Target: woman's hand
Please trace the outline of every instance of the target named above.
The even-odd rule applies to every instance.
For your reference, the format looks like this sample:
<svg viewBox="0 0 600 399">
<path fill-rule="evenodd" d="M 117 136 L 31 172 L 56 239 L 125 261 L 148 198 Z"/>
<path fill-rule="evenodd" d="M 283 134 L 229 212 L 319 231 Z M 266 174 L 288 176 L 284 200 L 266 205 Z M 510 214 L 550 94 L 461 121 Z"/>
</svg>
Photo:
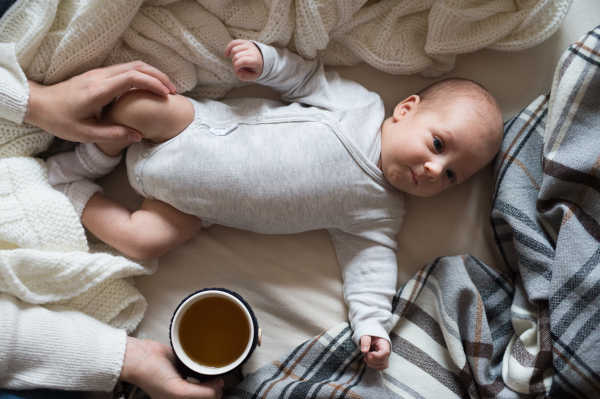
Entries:
<svg viewBox="0 0 600 399">
<path fill-rule="evenodd" d="M 262 54 L 258 47 L 253 43 L 247 40 L 236 39 L 231 41 L 227 46 L 225 52 L 225 58 L 232 57 L 232 62 L 236 76 L 241 80 L 247 82 L 251 82 L 257 79 L 261 74 L 263 66 L 263 59 Z"/>
<path fill-rule="evenodd" d="M 155 68 L 140 61 L 135 61 L 130 63 L 118 64 L 103 68 L 95 69 L 54 85 L 46 86 L 30 81 L 29 109 L 23 121 L 39 127 L 51 134 L 70 141 L 83 142 L 136 142 L 141 140 L 142 135 L 134 129 L 118 125 L 108 125 L 104 126 L 99 124 L 102 108 L 119 96 L 134 88 L 148 90 L 163 96 L 175 93 L 175 87 L 166 75 Z"/>
<path fill-rule="evenodd" d="M 175 356 L 171 348 L 159 342 L 150 340 L 142 340 L 127 336 L 127 343 L 124 363 L 119 379 L 134 384 L 143 390 L 153 399 L 219 399 L 223 396 L 222 388 L 224 383 L 221 378 L 201 384 L 188 383 L 184 380 L 174 366 Z"/>
</svg>

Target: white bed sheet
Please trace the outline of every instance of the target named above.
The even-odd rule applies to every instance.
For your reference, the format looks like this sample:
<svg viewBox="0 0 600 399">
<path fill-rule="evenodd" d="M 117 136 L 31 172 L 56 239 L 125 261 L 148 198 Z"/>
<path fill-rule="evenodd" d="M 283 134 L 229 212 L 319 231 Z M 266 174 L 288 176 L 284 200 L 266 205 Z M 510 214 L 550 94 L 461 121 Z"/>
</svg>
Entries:
<svg viewBox="0 0 600 399">
<path fill-rule="evenodd" d="M 342 299 L 342 280 L 335 253 L 328 233 L 323 230 L 291 235 L 265 235 L 219 226 L 212 226 L 160 259 L 156 274 L 136 278 L 137 287 L 148 300 L 148 310 L 135 335 L 169 343 L 168 328 L 172 312 L 181 300 L 189 294 L 204 287 L 225 287 L 241 294 L 253 307 L 263 331 L 262 345 L 244 367 L 244 373 L 251 372 L 321 332 L 347 319 L 347 308 Z M 399 284 L 403 283 L 428 262 L 439 256 L 469 253 L 492 267 L 503 270 L 504 266 L 495 248 L 489 223 L 489 214 L 492 174 L 490 166 L 462 184 L 434 197 L 422 199 L 406 195 L 407 216 L 398 238 Z M 484 85 L 497 99 L 507 120 L 537 97 L 550 89 L 555 67 L 561 55 L 571 42 L 600 23 L 600 3 L 596 0 L 576 0 L 562 25 L 552 37 L 534 48 L 514 53 L 485 50 L 459 56 L 454 70 L 442 78 L 454 76 L 472 79 Z M 390 75 L 363 64 L 358 66 L 332 68 L 346 78 L 354 80 L 382 96 L 389 115 L 398 102 L 434 81 L 417 75 L 403 76 Z M 143 200 L 128 185 L 124 167 L 122 163 L 112 174 L 100 180 L 107 197 L 117 200 L 135 210 Z M 227 98 L 247 96 L 277 98 L 276 94 L 264 87 L 253 85 L 233 90 Z"/>
</svg>

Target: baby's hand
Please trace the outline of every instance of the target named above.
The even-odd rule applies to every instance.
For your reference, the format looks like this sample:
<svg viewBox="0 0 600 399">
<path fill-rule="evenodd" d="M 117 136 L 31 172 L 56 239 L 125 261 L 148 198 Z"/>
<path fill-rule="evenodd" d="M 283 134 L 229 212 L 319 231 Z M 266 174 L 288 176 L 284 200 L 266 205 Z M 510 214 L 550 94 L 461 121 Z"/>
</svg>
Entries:
<svg viewBox="0 0 600 399">
<path fill-rule="evenodd" d="M 389 358 L 391 347 L 389 341 L 384 338 L 365 335 L 360 340 L 361 352 L 365 353 L 365 361 L 367 365 L 377 371 L 381 371 L 387 369 L 389 365 Z"/>
<path fill-rule="evenodd" d="M 236 39 L 231 41 L 227 46 L 225 52 L 225 57 L 227 58 L 232 57 L 232 62 L 235 73 L 240 80 L 247 82 L 251 82 L 257 79 L 261 74 L 263 66 L 263 58 L 261 52 L 255 44 L 247 40 Z"/>
</svg>

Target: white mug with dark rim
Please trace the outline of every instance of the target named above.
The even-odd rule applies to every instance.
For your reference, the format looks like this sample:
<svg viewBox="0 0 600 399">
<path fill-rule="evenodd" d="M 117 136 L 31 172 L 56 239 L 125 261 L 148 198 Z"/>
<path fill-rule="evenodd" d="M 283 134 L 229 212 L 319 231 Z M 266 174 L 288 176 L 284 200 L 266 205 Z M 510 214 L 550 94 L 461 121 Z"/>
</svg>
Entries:
<svg viewBox="0 0 600 399">
<path fill-rule="evenodd" d="M 227 373 L 235 369 L 244 363 L 250 357 L 256 346 L 261 344 L 261 331 L 258 327 L 255 317 L 250 307 L 239 294 L 233 292 L 222 288 L 212 288 L 199 291 L 187 297 L 177 308 L 172 318 L 170 329 L 170 335 L 171 345 L 176 356 L 191 373 L 188 373 L 191 377 L 204 379 L 219 376 Z M 240 356 L 227 364 L 220 367 L 212 367 L 201 364 L 194 360 L 187 354 L 182 345 L 180 334 L 181 323 L 186 313 L 192 306 L 198 302 L 210 298 L 220 298 L 228 301 L 242 311 L 249 328 L 250 333 L 244 349 Z M 208 326 L 212 320 L 205 320 Z"/>
</svg>

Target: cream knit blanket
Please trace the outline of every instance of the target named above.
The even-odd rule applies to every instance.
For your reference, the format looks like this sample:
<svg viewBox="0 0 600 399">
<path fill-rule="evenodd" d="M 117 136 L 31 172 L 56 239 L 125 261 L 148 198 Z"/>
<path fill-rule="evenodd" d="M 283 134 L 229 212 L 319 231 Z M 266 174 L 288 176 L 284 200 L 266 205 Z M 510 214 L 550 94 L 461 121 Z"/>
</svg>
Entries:
<svg viewBox="0 0 600 399">
<path fill-rule="evenodd" d="M 156 262 L 136 263 L 116 255 L 116 251 L 105 245 L 97 246 L 89 250 L 83 228 L 74 209 L 66 197 L 48 185 L 45 165 L 43 161 L 28 157 L 0 158 L 0 250 L 0 286 L 0 292 L 7 292 L 26 302 L 45 305 L 50 308 L 54 306 L 74 308 L 112 326 L 132 332 L 141 320 L 146 308 L 145 300 L 126 277 L 151 273 L 155 270 Z"/>
<path fill-rule="evenodd" d="M 76 308 L 112 325 L 131 331 L 142 317 L 145 305 L 143 298 L 123 277 L 152 272 L 154 265 L 141 266 L 123 258 L 103 253 L 90 253 L 82 227 L 68 200 L 48 186 L 45 165 L 31 157 L 47 147 L 52 137 L 39 129 L 21 123 L 27 107 L 28 93 L 27 78 L 46 84 L 53 84 L 94 68 L 139 59 L 153 65 L 168 74 L 179 91 L 194 97 L 218 98 L 239 83 L 223 53 L 226 44 L 233 38 L 244 38 L 289 48 L 308 58 L 320 57 L 328 65 L 353 65 L 364 61 L 388 73 L 405 74 L 419 72 L 426 76 L 438 76 L 452 69 L 457 54 L 484 48 L 500 50 L 521 50 L 543 41 L 557 29 L 573 0 L 384 0 L 378 1 L 324 0 L 19 0 L 0 21 L 0 250 L 0 290 L 32 303 L 58 303 Z"/>
</svg>

